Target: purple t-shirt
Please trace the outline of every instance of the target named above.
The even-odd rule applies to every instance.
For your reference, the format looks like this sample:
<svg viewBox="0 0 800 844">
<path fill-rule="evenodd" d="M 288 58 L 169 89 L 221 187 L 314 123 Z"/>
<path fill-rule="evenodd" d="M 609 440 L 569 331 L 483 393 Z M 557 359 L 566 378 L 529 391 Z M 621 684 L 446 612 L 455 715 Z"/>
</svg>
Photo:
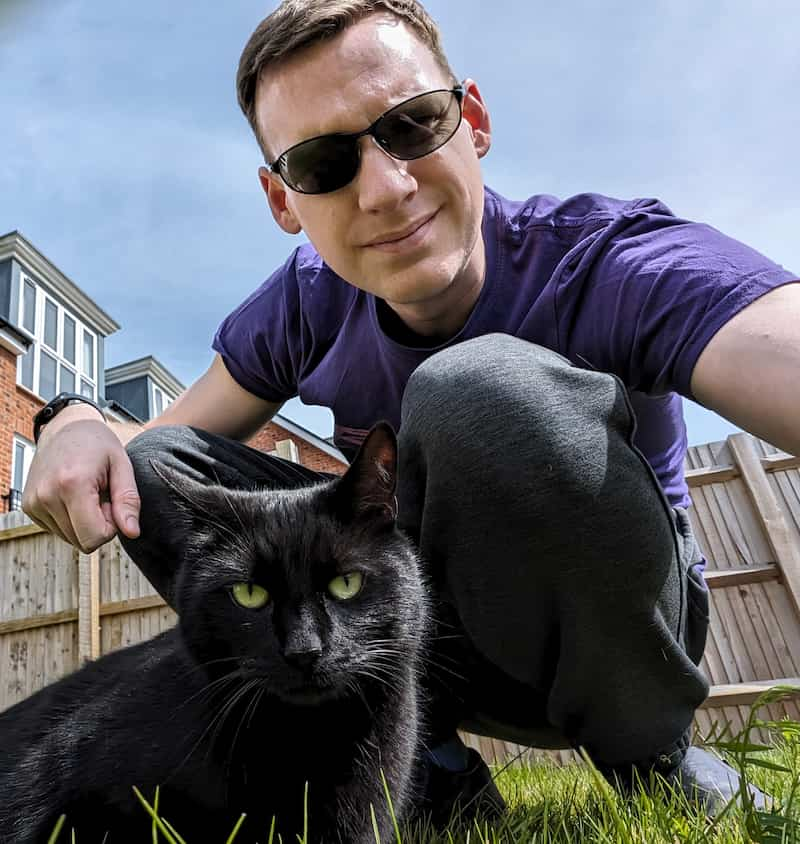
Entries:
<svg viewBox="0 0 800 844">
<path fill-rule="evenodd" d="M 250 393 L 276 403 L 299 395 L 304 402 L 330 407 L 335 417 L 334 442 L 349 457 L 377 420 L 386 419 L 399 429 L 401 400 L 410 373 L 437 349 L 493 332 L 507 333 L 553 349 L 577 366 L 613 373 L 626 385 L 637 417 L 636 444 L 649 461 L 672 505 L 689 506 L 689 496 L 682 469 L 687 446 L 680 394 L 691 397 L 690 380 L 696 360 L 716 331 L 745 306 L 776 286 L 798 278 L 758 253 L 708 226 L 680 219 L 655 198 L 624 201 L 586 193 L 561 201 L 546 194 L 512 202 L 486 188 L 483 227 L 487 263 L 485 283 L 469 319 L 457 335 L 438 347 L 413 347 L 396 341 L 383 329 L 375 297 L 346 283 L 324 263 L 311 245 L 303 245 L 222 323 L 212 343 L 234 379 Z"/>
</svg>

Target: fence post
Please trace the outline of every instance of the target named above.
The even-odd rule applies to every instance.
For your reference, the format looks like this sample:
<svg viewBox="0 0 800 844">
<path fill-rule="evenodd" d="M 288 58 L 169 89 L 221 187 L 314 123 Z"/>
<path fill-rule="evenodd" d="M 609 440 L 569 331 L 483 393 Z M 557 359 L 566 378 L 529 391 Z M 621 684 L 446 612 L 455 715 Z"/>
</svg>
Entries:
<svg viewBox="0 0 800 844">
<path fill-rule="evenodd" d="M 100 595 L 99 568 L 99 551 L 88 554 L 79 554 L 79 587 L 78 630 L 79 658 L 81 665 L 100 656 L 100 615 L 99 611 Z"/>
<path fill-rule="evenodd" d="M 741 433 L 728 436 L 727 443 L 753 505 L 757 516 L 779 568 L 789 596 L 796 612 L 800 615 L 800 549 L 793 543 L 781 508 L 771 488 L 765 471 L 752 439 L 748 434 Z"/>
</svg>

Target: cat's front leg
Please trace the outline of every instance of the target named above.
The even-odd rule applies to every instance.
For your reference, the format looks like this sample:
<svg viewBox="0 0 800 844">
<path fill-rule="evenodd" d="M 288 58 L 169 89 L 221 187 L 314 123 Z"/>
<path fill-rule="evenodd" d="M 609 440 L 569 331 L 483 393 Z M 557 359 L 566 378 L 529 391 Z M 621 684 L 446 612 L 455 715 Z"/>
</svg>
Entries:
<svg viewBox="0 0 800 844">
<path fill-rule="evenodd" d="M 376 773 L 377 783 L 374 787 L 372 783 L 355 786 L 352 782 L 344 789 L 340 789 L 321 802 L 322 809 L 312 820 L 317 820 L 316 832 L 319 838 L 312 834 L 309 840 L 326 844 L 376 844 L 377 841 L 386 842 L 393 840 L 393 823 L 380 778 L 380 774 Z M 379 838 L 374 833 L 377 826 Z M 375 821 L 373 825 L 373 813 Z"/>
</svg>

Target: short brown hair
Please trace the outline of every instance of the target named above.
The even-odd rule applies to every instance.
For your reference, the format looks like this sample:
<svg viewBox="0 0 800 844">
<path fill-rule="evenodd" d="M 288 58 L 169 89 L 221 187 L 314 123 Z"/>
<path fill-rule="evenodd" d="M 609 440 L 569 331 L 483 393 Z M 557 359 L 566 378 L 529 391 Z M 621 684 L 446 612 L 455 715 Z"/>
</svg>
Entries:
<svg viewBox="0 0 800 844">
<path fill-rule="evenodd" d="M 407 23 L 422 43 L 428 47 L 439 65 L 455 84 L 457 80 L 444 53 L 438 26 L 417 0 L 284 0 L 279 7 L 259 24 L 245 46 L 241 56 L 236 81 L 238 101 L 267 160 L 269 156 L 264 139 L 258 128 L 255 111 L 255 99 L 258 82 L 265 69 L 314 44 L 333 37 L 364 17 L 375 12 L 386 12 Z"/>
</svg>

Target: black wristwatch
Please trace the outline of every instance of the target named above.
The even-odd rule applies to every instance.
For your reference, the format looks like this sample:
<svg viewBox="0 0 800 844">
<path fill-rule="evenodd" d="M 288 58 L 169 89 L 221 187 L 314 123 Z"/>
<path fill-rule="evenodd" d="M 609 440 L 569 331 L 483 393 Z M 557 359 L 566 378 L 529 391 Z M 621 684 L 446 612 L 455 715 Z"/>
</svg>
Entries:
<svg viewBox="0 0 800 844">
<path fill-rule="evenodd" d="M 33 418 L 34 428 L 34 442 L 38 443 L 42 428 L 55 417 L 58 413 L 71 404 L 78 403 L 84 403 L 93 407 L 106 419 L 104 412 L 97 403 L 85 396 L 74 393 L 64 392 L 59 394 L 52 399 L 41 409 L 37 412 Z"/>
</svg>

